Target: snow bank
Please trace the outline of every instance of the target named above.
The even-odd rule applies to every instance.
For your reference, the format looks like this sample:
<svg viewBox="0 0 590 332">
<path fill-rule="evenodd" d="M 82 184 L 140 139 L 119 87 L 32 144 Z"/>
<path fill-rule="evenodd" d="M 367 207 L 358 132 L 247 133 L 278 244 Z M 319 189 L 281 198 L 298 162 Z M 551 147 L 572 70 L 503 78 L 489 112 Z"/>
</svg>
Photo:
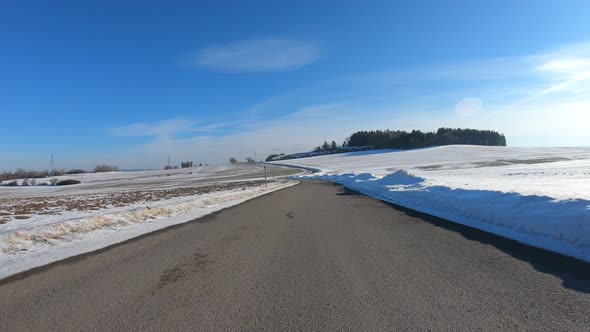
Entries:
<svg viewBox="0 0 590 332">
<path fill-rule="evenodd" d="M 295 181 L 285 181 L 281 182 L 270 182 L 267 187 L 261 186 L 248 187 L 164 200 L 149 204 L 141 203 L 123 207 L 87 212 L 69 212 L 54 216 L 45 216 L 43 220 L 34 218 L 16 223 L 9 223 L 0 228 L 0 279 L 27 270 L 76 255 L 93 251 L 157 230 L 189 221 L 262 195 L 274 191 L 294 185 Z"/>
<path fill-rule="evenodd" d="M 590 148 L 521 148 L 458 146 L 398 152 L 384 151 L 370 155 L 349 155 L 317 157 L 297 160 L 300 166 L 320 168 L 321 172 L 296 178 L 327 180 L 344 185 L 361 193 L 412 209 L 513 239 L 535 246 L 590 261 Z"/>
</svg>

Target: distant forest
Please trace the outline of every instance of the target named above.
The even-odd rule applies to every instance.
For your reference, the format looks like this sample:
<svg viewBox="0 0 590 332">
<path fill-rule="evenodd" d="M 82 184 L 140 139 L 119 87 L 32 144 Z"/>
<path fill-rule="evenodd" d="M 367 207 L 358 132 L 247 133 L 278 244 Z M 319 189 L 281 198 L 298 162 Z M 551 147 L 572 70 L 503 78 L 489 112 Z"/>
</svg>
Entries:
<svg viewBox="0 0 590 332">
<path fill-rule="evenodd" d="M 410 132 L 402 131 L 383 130 L 363 131 L 356 132 L 347 138 L 340 147 L 334 140 L 331 144 L 326 141 L 310 152 L 296 153 L 287 155 L 283 154 L 271 154 L 265 161 L 274 161 L 309 157 L 321 155 L 351 152 L 364 150 L 388 148 L 389 149 L 409 149 L 458 144 L 471 145 L 502 146 L 506 146 L 506 139 L 504 135 L 495 131 L 487 130 L 440 128 L 435 132 L 422 132 L 418 130 L 414 130 Z"/>
<path fill-rule="evenodd" d="M 497 146 L 506 146 L 506 139 L 504 135 L 495 131 L 487 130 L 465 129 L 440 128 L 435 132 L 422 132 L 418 130 L 414 130 L 410 132 L 385 130 L 363 131 L 356 132 L 349 137 L 347 144 L 349 146 L 372 146 L 376 148 L 407 149 L 458 144 L 476 145 Z"/>
</svg>

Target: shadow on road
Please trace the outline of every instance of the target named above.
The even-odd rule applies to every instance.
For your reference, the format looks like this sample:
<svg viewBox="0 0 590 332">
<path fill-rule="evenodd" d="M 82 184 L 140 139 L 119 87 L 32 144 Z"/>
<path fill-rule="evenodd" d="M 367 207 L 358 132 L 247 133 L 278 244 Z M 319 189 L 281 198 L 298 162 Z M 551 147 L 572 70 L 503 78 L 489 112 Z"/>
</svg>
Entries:
<svg viewBox="0 0 590 332">
<path fill-rule="evenodd" d="M 337 195 L 341 196 L 358 195 L 363 195 L 359 193 L 348 188 L 344 187 L 343 186 L 343 191 L 338 193 Z"/>
<path fill-rule="evenodd" d="M 515 258 L 528 263 L 536 270 L 540 272 L 550 274 L 562 280 L 562 285 L 567 288 L 584 293 L 590 293 L 590 264 L 581 260 L 560 254 L 530 246 L 516 241 L 460 224 L 400 206 L 386 201 L 381 201 L 394 209 L 403 213 L 409 216 L 419 218 L 437 227 L 458 233 L 468 240 L 477 241 L 483 244 L 491 245 L 511 256 Z M 343 186 L 343 191 L 337 195 L 363 195 Z"/>
</svg>

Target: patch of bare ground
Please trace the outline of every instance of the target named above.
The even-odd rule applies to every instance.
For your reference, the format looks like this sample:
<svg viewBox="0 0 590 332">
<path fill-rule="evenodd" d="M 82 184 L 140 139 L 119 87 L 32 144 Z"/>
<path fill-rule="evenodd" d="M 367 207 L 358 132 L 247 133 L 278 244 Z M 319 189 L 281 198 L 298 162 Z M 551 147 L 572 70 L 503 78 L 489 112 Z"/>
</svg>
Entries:
<svg viewBox="0 0 590 332">
<path fill-rule="evenodd" d="M 5 223 L 13 219 L 28 219 L 32 215 L 56 215 L 63 211 L 94 211 L 107 208 L 127 206 L 136 203 L 144 202 L 146 203 L 181 197 L 192 196 L 202 194 L 264 185 L 264 181 L 248 181 L 248 182 L 213 184 L 171 188 L 170 189 L 136 190 L 124 192 L 117 192 L 101 194 L 86 194 L 44 197 L 8 198 L 0 199 L 0 223 Z"/>
</svg>

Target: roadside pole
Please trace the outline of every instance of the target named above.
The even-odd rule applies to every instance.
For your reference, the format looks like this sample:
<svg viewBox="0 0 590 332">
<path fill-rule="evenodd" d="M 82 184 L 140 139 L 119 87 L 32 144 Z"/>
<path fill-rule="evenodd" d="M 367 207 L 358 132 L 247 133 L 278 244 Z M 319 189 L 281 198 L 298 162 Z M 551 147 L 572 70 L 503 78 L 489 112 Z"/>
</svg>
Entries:
<svg viewBox="0 0 590 332">
<path fill-rule="evenodd" d="M 267 167 L 265 164 L 264 168 L 265 176 L 265 189 L 267 186 Z"/>
</svg>

